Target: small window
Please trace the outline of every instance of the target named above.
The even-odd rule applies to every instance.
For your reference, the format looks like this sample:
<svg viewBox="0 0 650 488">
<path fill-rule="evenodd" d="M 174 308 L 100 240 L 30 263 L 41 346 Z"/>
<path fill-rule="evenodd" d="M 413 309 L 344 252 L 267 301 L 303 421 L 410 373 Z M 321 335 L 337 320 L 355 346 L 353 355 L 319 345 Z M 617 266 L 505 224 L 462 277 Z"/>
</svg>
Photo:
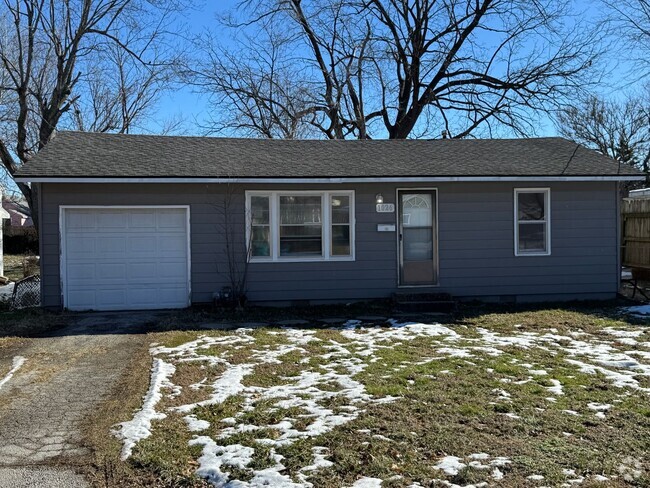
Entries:
<svg viewBox="0 0 650 488">
<path fill-rule="evenodd" d="M 515 189 L 515 255 L 519 256 L 534 255 L 550 255 L 550 189 Z"/>
<path fill-rule="evenodd" d="M 250 244 L 250 260 L 255 261 L 302 261 L 325 260 L 354 260 L 354 191 L 320 191 L 276 192 L 252 191 L 246 193 L 246 208 L 248 220 L 247 238 Z"/>
</svg>

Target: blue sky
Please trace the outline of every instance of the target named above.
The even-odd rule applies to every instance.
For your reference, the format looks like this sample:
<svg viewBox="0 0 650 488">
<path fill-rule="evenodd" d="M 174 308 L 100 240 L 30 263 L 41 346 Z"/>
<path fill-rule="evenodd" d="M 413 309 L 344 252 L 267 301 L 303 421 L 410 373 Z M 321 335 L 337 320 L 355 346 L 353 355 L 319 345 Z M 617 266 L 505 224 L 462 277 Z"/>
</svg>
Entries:
<svg viewBox="0 0 650 488">
<path fill-rule="evenodd" d="M 153 121 L 144 128 L 148 131 L 154 132 L 163 124 L 157 121 L 171 119 L 182 118 L 184 122 L 182 132 L 188 135 L 202 135 L 205 131 L 201 127 L 209 117 L 209 111 L 213 109 L 208 106 L 206 96 L 195 91 L 192 87 L 180 86 L 163 97 L 156 108 L 155 122 Z M 194 9 L 186 12 L 186 16 L 183 22 L 192 34 L 197 34 L 209 29 L 214 33 L 219 27 L 217 15 L 224 14 L 236 7 L 238 0 L 204 0 Z M 602 95 L 609 98 L 616 98 L 628 91 L 634 91 L 636 84 L 630 82 L 630 73 L 633 69 L 633 63 L 624 61 L 613 55 L 608 66 L 609 72 L 598 89 Z M 588 19 L 597 19 L 603 11 L 598 7 L 600 3 L 587 0 L 577 0 L 576 9 L 583 12 Z M 542 118 L 539 122 L 539 135 L 554 135 L 557 131 L 548 118 Z M 221 41 L 227 44 L 229 40 L 230 32 L 224 31 Z"/>
</svg>

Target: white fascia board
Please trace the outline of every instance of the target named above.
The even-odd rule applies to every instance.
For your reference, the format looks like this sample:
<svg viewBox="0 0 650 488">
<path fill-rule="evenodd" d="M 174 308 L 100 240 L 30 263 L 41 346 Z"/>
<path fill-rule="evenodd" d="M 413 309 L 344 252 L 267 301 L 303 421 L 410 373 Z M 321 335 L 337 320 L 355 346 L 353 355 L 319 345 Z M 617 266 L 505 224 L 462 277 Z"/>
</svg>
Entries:
<svg viewBox="0 0 650 488">
<path fill-rule="evenodd" d="M 19 177 L 14 180 L 18 183 L 96 183 L 100 184 L 115 183 L 135 184 L 139 183 L 174 184 L 238 183 L 253 184 L 307 184 L 378 183 L 390 183 L 477 182 L 540 182 L 549 181 L 570 182 L 593 181 L 626 181 L 645 180 L 645 175 L 617 175 L 615 176 L 468 176 L 422 177 L 356 177 L 292 178 L 247 178 L 235 177 L 207 178 L 183 177 L 177 178 L 143 177 Z"/>
</svg>

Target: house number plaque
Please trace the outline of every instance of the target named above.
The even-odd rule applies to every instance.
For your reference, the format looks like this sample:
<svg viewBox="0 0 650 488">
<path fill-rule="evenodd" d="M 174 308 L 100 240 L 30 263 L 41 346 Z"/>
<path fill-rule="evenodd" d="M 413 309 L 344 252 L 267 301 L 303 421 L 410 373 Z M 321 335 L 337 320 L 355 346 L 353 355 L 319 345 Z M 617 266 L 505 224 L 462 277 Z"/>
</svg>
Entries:
<svg viewBox="0 0 650 488">
<path fill-rule="evenodd" d="M 376 212 L 381 213 L 394 213 L 395 211 L 395 204 L 389 203 L 379 203 L 381 204 L 376 204 Z"/>
</svg>

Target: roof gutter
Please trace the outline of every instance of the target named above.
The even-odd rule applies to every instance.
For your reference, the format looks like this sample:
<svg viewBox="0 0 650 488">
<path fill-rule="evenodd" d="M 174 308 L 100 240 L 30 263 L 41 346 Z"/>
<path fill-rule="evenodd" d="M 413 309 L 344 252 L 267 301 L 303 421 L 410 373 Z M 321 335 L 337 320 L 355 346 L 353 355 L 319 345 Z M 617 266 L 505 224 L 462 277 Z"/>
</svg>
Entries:
<svg viewBox="0 0 650 488">
<path fill-rule="evenodd" d="M 140 183 L 173 184 L 237 183 L 256 184 L 331 184 L 354 183 L 405 183 L 412 182 L 416 183 L 433 182 L 535 182 L 556 181 L 560 182 L 601 181 L 621 181 L 646 180 L 646 175 L 632 175 L 590 176 L 451 176 L 429 177 L 336 177 L 274 178 L 252 177 L 207 177 L 203 178 L 197 177 L 41 177 L 37 176 L 33 177 L 26 176 L 14 178 L 17 183 L 96 183 L 100 184 L 117 183 L 136 184 Z"/>
</svg>

